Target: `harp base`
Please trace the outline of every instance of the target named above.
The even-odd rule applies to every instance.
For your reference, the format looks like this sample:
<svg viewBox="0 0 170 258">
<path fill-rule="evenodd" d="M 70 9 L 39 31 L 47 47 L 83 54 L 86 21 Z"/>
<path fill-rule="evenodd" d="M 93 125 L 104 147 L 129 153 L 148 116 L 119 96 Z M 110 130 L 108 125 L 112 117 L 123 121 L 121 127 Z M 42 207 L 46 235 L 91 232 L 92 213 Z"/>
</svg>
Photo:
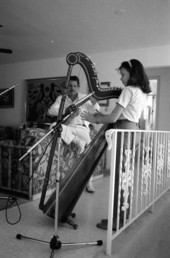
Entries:
<svg viewBox="0 0 170 258">
<path fill-rule="evenodd" d="M 66 217 L 62 219 L 61 222 L 62 223 L 66 223 L 73 227 L 73 229 L 77 229 L 78 227 L 78 225 L 73 222 L 69 217 Z M 76 217 L 76 214 L 75 213 L 71 213 L 70 215 L 72 218 Z"/>
</svg>

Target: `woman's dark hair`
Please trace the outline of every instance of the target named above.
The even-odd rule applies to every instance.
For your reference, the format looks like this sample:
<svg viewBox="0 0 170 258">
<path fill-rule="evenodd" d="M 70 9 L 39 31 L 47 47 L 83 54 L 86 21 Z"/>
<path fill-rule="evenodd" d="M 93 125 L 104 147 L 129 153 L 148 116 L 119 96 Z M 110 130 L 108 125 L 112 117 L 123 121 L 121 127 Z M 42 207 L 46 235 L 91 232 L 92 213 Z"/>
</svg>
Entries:
<svg viewBox="0 0 170 258">
<path fill-rule="evenodd" d="M 127 70 L 130 74 L 130 77 L 127 83 L 127 87 L 128 85 L 140 87 L 143 92 L 146 93 L 150 93 L 151 91 L 151 90 L 148 77 L 141 62 L 135 59 L 131 59 L 130 61 L 126 61 L 122 62 L 119 68 L 119 70 L 123 68 Z"/>
<path fill-rule="evenodd" d="M 78 85 L 79 86 L 80 86 L 80 82 L 78 77 L 76 76 L 70 76 L 70 79 L 68 80 L 72 81 L 76 81 Z"/>
</svg>

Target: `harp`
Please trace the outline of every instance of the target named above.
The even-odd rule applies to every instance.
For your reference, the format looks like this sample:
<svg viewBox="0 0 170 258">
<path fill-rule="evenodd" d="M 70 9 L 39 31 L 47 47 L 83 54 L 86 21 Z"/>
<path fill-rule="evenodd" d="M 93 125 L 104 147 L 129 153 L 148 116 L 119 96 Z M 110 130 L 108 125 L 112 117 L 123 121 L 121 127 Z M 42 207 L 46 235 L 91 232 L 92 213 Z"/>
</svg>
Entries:
<svg viewBox="0 0 170 258">
<path fill-rule="evenodd" d="M 109 129 L 109 124 L 102 126 L 102 127 L 84 152 L 78 159 L 72 168 L 68 172 L 67 170 L 67 175 L 64 179 L 60 181 L 59 189 L 58 206 L 58 222 L 67 222 L 75 228 L 78 227 L 69 219 L 77 202 L 80 197 L 83 190 L 89 180 L 101 157 L 107 146 L 105 138 L 105 131 Z M 89 89 L 91 93 L 90 96 L 92 95 L 98 100 L 114 98 L 118 98 L 121 92 L 121 88 L 114 87 L 105 89 L 101 88 L 100 85 L 95 67 L 89 58 L 85 55 L 81 53 L 77 52 L 68 54 L 66 60 L 69 66 L 69 69 L 67 77 L 66 84 L 69 80 L 70 72 L 73 65 L 79 64 L 83 69 L 85 73 L 87 80 Z M 55 217 L 56 190 L 53 192 L 46 202 L 45 201 L 46 194 L 50 173 L 47 166 L 46 176 L 45 177 L 40 200 L 39 208 L 47 215 L 51 217 Z M 81 102 L 77 104 L 80 105 L 89 99 L 87 97 Z"/>
<path fill-rule="evenodd" d="M 89 90 L 89 91 L 93 93 L 93 97 L 99 100 L 114 98 L 118 98 L 122 90 L 122 89 L 117 87 L 113 87 L 105 88 L 105 89 L 100 86 L 100 83 L 98 78 L 96 69 L 94 65 L 90 59 L 84 54 L 79 52 L 75 52 L 77 53 L 71 53 L 67 55 L 66 60 L 69 66 L 72 66 L 78 64 L 81 66 L 85 73 L 87 79 Z"/>
</svg>

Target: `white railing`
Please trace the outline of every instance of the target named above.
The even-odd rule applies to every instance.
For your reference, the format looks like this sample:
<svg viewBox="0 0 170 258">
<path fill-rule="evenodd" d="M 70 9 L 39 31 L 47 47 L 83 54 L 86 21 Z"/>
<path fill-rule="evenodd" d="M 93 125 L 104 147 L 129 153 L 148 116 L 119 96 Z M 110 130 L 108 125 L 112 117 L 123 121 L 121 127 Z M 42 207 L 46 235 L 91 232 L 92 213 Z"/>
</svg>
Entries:
<svg viewBox="0 0 170 258">
<path fill-rule="evenodd" d="M 110 186 L 109 194 L 108 217 L 108 225 L 106 247 L 106 253 L 111 256 L 112 240 L 115 238 L 128 226 L 149 208 L 154 209 L 154 204 L 170 187 L 170 132 L 164 131 L 147 131 L 139 130 L 141 131 L 125 130 L 111 130 L 106 131 L 106 139 L 108 143 L 108 149 L 111 149 L 111 163 Z"/>
</svg>

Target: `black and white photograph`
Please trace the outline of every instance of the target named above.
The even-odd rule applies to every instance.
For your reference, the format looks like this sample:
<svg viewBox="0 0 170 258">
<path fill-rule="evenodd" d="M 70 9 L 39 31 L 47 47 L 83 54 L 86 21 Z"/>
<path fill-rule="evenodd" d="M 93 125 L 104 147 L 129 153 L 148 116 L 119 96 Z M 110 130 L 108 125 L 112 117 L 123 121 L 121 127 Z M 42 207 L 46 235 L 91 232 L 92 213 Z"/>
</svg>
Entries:
<svg viewBox="0 0 170 258">
<path fill-rule="evenodd" d="M 170 258 L 170 218 L 170 50 L 170 0 L 0 0 L 0 247 L 0 258 L 155 258 Z"/>
</svg>

